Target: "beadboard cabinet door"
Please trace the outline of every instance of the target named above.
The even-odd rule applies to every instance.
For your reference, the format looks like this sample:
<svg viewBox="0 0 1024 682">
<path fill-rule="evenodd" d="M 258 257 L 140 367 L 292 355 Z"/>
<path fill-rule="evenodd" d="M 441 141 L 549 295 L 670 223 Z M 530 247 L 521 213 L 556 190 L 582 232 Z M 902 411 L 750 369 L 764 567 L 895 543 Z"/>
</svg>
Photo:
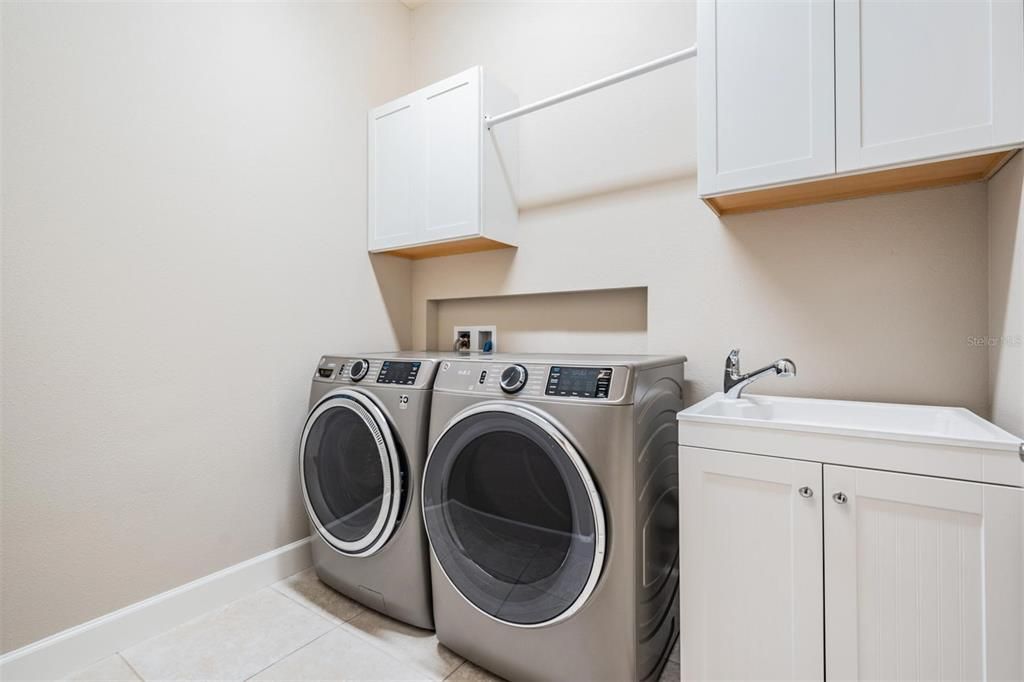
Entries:
<svg viewBox="0 0 1024 682">
<path fill-rule="evenodd" d="M 1008 487 L 837 466 L 824 465 L 826 679 L 841 680 L 877 679 L 929 679 L 1024 680 L 1024 628 L 1024 567 L 1022 563 L 1024 491 Z"/>
<path fill-rule="evenodd" d="M 840 173 L 1016 145 L 1024 141 L 1024 0 L 945 0 L 925 3 L 919 0 L 835 0 L 836 167 Z"/>
<path fill-rule="evenodd" d="M 822 545 L 822 464 L 684 447 L 681 448 L 681 613 L 682 677 L 686 680 L 729 679 L 767 680 L 822 679 L 824 669 Z"/>
<path fill-rule="evenodd" d="M 834 29 L 832 0 L 795 0 L 784 2 L 753 2 L 741 0 L 702 0 L 698 5 L 698 98 L 699 132 L 698 187 L 701 197 L 733 190 L 803 180 L 835 173 Z"/>
</svg>

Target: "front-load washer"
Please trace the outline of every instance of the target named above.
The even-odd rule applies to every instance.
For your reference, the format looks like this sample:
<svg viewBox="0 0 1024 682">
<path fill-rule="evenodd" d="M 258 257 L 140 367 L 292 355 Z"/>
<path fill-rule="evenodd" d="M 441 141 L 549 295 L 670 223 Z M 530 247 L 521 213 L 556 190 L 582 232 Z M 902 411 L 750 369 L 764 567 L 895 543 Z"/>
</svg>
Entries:
<svg viewBox="0 0 1024 682">
<path fill-rule="evenodd" d="M 681 408 L 685 357 L 502 354 L 489 358 L 445 359 L 435 379 L 430 432 L 431 449 L 426 463 L 422 489 L 424 519 L 430 546 L 435 625 L 440 642 L 468 659 L 510 680 L 652 680 L 661 674 L 678 634 L 678 472 L 676 414 Z"/>
<path fill-rule="evenodd" d="M 427 546 L 420 511 L 419 486 L 426 454 L 432 383 L 438 366 L 437 358 L 420 353 L 381 353 L 350 356 L 322 356 L 313 378 L 307 419 L 300 439 L 300 477 L 305 506 L 312 528 L 312 552 L 315 571 L 321 580 L 342 593 L 382 613 L 420 628 L 433 629 Z"/>
</svg>

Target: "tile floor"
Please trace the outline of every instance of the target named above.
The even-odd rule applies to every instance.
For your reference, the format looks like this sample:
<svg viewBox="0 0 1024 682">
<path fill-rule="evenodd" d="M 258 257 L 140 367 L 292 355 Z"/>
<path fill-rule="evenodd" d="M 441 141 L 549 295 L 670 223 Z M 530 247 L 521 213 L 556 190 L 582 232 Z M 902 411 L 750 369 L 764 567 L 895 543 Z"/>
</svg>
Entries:
<svg viewBox="0 0 1024 682">
<path fill-rule="evenodd" d="M 433 633 L 413 628 L 369 610 L 330 589 L 319 581 L 311 568 L 102 660 L 68 678 L 74 680 L 444 680 L 468 682 L 487 682 L 499 679 L 440 645 Z M 662 682 L 679 679 L 679 651 L 678 644 L 662 677 Z"/>
</svg>

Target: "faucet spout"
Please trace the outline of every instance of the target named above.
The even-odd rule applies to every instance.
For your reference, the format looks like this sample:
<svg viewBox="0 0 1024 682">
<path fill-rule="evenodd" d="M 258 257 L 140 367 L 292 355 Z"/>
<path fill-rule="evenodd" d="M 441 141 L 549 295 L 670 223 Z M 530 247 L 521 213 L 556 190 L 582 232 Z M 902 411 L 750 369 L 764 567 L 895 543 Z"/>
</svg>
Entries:
<svg viewBox="0 0 1024 682">
<path fill-rule="evenodd" d="M 726 360 L 724 379 L 724 389 L 725 397 L 731 399 L 740 399 L 747 386 L 765 376 L 772 375 L 783 377 L 791 377 L 796 375 L 796 365 L 791 359 L 787 358 L 780 359 L 771 364 L 746 374 L 741 374 L 739 359 L 740 349 L 733 349 L 729 354 Z"/>
</svg>

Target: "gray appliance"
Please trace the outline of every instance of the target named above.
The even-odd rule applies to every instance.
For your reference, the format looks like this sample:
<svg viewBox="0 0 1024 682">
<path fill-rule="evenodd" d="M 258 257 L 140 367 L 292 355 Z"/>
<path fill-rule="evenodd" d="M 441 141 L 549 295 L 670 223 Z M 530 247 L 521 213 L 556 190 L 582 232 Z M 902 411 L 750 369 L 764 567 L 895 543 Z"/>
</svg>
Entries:
<svg viewBox="0 0 1024 682">
<path fill-rule="evenodd" d="M 494 356 L 444 360 L 435 379 L 428 454 L 422 489 L 424 519 L 430 545 L 435 626 L 440 642 L 470 660 L 510 680 L 655 680 L 663 669 L 678 635 L 678 470 L 676 413 L 681 409 L 685 357 L 498 354 Z"/>
<path fill-rule="evenodd" d="M 435 357 L 419 353 L 381 353 L 356 356 L 323 356 L 312 380 L 308 417 L 303 430 L 300 448 L 300 477 L 305 505 L 312 527 L 313 564 L 320 579 L 345 595 L 390 616 L 420 628 L 433 629 L 427 547 L 420 510 L 419 486 L 426 454 L 432 383 L 439 363 Z"/>
</svg>

